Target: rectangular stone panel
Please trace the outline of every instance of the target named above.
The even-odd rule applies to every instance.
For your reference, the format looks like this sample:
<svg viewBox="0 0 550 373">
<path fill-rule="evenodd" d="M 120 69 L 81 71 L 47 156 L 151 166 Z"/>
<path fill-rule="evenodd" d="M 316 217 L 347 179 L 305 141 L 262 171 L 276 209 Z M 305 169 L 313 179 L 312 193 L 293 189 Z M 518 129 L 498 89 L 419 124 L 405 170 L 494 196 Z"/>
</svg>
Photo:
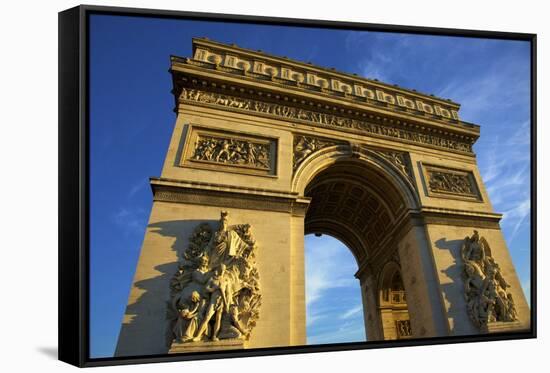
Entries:
<svg viewBox="0 0 550 373">
<path fill-rule="evenodd" d="M 427 195 L 431 197 L 448 198 L 472 201 L 482 202 L 482 198 L 474 175 L 472 171 L 449 168 L 441 166 L 431 165 L 422 163 L 422 171 Z"/>
<path fill-rule="evenodd" d="M 198 168 L 265 176 L 276 176 L 277 172 L 276 162 L 277 154 L 277 139 L 252 134 L 207 128 L 190 125 L 190 129 L 187 133 L 183 154 L 180 161 L 180 167 Z"/>
</svg>

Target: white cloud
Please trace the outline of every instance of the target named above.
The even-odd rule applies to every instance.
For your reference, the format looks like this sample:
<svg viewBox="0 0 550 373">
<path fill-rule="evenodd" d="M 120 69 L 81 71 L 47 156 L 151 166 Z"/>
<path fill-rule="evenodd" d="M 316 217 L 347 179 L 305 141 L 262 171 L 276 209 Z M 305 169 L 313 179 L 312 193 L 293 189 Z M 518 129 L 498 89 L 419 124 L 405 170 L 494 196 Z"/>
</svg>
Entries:
<svg viewBox="0 0 550 373">
<path fill-rule="evenodd" d="M 138 208 L 120 207 L 111 217 L 112 221 L 123 229 L 126 234 L 135 233 L 143 233 L 146 222 L 146 211 L 142 208 Z"/>
<path fill-rule="evenodd" d="M 140 191 L 146 186 L 148 185 L 148 180 L 146 179 L 141 179 L 141 180 L 133 184 L 128 193 L 128 198 L 130 198 Z"/>
<path fill-rule="evenodd" d="M 482 149 L 479 153 L 478 163 L 483 181 L 495 211 L 503 214 L 502 225 L 508 233 L 509 244 L 513 241 L 522 227 L 529 222 L 530 208 L 530 154 L 529 119 L 517 126 L 510 136 L 503 139 L 500 135 L 490 139 L 480 139 Z"/>
<path fill-rule="evenodd" d="M 357 269 L 357 267 L 350 266 L 348 260 L 342 260 L 342 254 L 343 250 L 349 250 L 337 240 L 315 239 L 310 241 L 311 245 L 306 245 L 306 300 L 308 306 L 320 299 L 325 291 L 330 289 L 354 286 L 359 282 L 353 276 Z"/>
<path fill-rule="evenodd" d="M 362 304 L 359 304 L 349 309 L 340 316 L 341 319 L 348 319 L 358 314 L 361 314 L 363 310 L 363 308 Z"/>
<path fill-rule="evenodd" d="M 344 343 L 349 342 L 362 342 L 366 341 L 366 337 L 364 329 L 361 321 L 353 323 L 353 322 L 346 323 L 340 327 L 335 330 L 325 331 L 312 335 L 307 335 L 307 343 L 310 344 Z"/>
<path fill-rule="evenodd" d="M 306 327 L 310 327 L 319 322 L 320 321 L 325 320 L 328 316 L 329 315 L 325 312 L 319 312 L 319 310 L 311 309 L 312 308 L 307 308 L 306 315 Z"/>
<path fill-rule="evenodd" d="M 513 241 L 518 231 L 524 222 L 526 218 L 530 215 L 531 208 L 530 204 L 531 204 L 530 198 L 525 198 L 519 202 L 517 206 L 509 210 L 504 212 L 502 222 L 503 225 L 509 222 L 512 227 L 512 233 L 511 231 L 510 241 Z"/>
<path fill-rule="evenodd" d="M 309 234 L 306 238 L 306 319 L 307 327 L 311 327 L 318 324 L 319 322 L 337 318 L 339 314 L 334 308 L 339 308 L 341 302 L 334 293 L 334 290 L 348 288 L 359 287 L 359 281 L 353 276 L 357 270 L 357 266 L 349 249 L 337 240 L 325 235 L 321 239 Z"/>
</svg>

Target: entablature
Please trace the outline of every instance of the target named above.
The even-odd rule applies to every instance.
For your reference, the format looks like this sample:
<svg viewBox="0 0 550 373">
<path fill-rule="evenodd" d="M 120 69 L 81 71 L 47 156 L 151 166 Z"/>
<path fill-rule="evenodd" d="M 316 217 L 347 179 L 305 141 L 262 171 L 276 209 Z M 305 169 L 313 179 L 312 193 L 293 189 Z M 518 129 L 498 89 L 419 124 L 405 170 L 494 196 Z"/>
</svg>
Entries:
<svg viewBox="0 0 550 373">
<path fill-rule="evenodd" d="M 339 107 L 337 102 L 321 102 L 317 100 L 293 97 L 278 93 L 261 91 L 258 87 L 247 89 L 237 86 L 190 77 L 180 77 L 182 82 L 178 88 L 178 111 L 183 110 L 186 105 L 195 105 L 219 109 L 229 112 L 234 112 L 306 124 L 364 136 L 369 136 L 392 140 L 473 156 L 472 145 L 479 136 L 479 132 L 471 129 L 451 128 L 440 124 L 422 121 L 402 115 L 392 115 L 379 111 L 368 111 L 358 107 Z"/>
<path fill-rule="evenodd" d="M 458 113 L 460 105 L 451 100 L 421 93 L 413 89 L 409 89 L 357 76 L 356 74 L 348 74 L 302 62 L 289 59 L 268 55 L 262 52 L 249 50 L 232 45 L 228 45 L 204 39 L 194 38 L 193 43 L 193 58 L 172 57 L 172 65 L 177 64 L 197 67 L 260 82 L 266 82 L 300 91 L 306 91 L 314 92 L 320 95 L 337 97 L 344 100 L 360 102 L 366 105 L 385 106 L 398 111 L 405 111 L 411 114 L 433 118 L 455 124 L 466 123 L 460 121 Z"/>
<path fill-rule="evenodd" d="M 396 98 L 406 93 L 410 95 L 410 100 L 422 98 L 433 109 L 424 109 L 403 104 L 398 100 L 381 99 L 378 95 L 366 96 L 356 95 L 331 85 L 326 87 L 318 86 L 304 82 L 280 79 L 280 74 L 285 75 L 283 67 L 271 70 L 264 67 L 271 74 L 260 74 L 254 71 L 254 63 L 243 61 L 241 51 L 251 58 L 260 56 L 269 57 L 270 61 L 286 61 L 287 65 L 298 62 L 264 55 L 204 40 L 194 39 L 195 58 L 172 57 L 172 70 L 175 98 L 178 111 L 186 105 L 212 106 L 228 111 L 242 112 L 255 115 L 282 118 L 286 120 L 370 136 L 396 139 L 402 141 L 464 154 L 473 155 L 472 147 L 479 136 L 479 126 L 461 121 L 457 118 L 437 114 L 442 112 L 433 108 L 445 103 L 449 105 L 446 110 L 451 110 L 451 106 L 458 110 L 458 104 L 392 87 Z M 308 67 L 329 73 L 323 69 L 301 64 Z M 359 81 L 377 83 L 366 79 L 355 78 Z M 392 86 L 376 83 L 378 88 Z M 346 75 L 335 72 L 329 72 L 335 76 Z M 215 47 L 222 48 L 215 53 Z M 210 49 L 204 49 L 208 43 Z"/>
</svg>

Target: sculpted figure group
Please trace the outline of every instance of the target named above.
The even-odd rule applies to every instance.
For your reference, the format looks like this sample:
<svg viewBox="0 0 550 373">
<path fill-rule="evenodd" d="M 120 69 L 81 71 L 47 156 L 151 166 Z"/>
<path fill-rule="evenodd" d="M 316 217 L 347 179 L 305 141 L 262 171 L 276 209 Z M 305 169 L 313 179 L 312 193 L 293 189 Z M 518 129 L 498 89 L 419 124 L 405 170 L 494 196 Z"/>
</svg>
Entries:
<svg viewBox="0 0 550 373">
<path fill-rule="evenodd" d="M 294 144 L 293 165 L 294 171 L 299 166 L 302 161 L 306 159 L 309 155 L 325 147 L 330 146 L 335 144 L 335 143 L 328 141 L 321 140 L 316 138 L 303 136 L 297 136 L 294 140 Z"/>
<path fill-rule="evenodd" d="M 200 137 L 197 141 L 192 159 L 196 160 L 237 165 L 244 165 L 267 169 L 270 169 L 269 150 L 269 145 L 255 143 L 234 139 L 230 139 L 211 137 Z"/>
<path fill-rule="evenodd" d="M 509 286 L 502 276 L 499 266 L 491 255 L 490 247 L 485 239 L 479 235 L 475 230 L 473 236 L 465 238 L 461 252 L 463 263 L 463 274 L 465 282 L 465 295 L 467 302 L 468 312 L 472 321 L 477 327 L 482 328 L 486 327 L 488 323 L 513 321 L 517 320 L 517 313 L 512 295 L 506 290 Z"/>
<path fill-rule="evenodd" d="M 470 195 L 475 194 L 475 192 L 467 176 L 463 175 L 456 174 L 443 172 L 430 172 L 429 186 L 431 191 L 436 192 L 450 192 L 460 194 L 466 194 Z"/>
<path fill-rule="evenodd" d="M 167 342 L 169 346 L 175 341 L 179 343 L 196 342 L 207 340 L 216 341 L 223 339 L 248 339 L 258 317 L 261 298 L 258 273 L 255 260 L 256 244 L 252 236 L 250 225 L 244 224 L 228 227 L 228 212 L 222 212 L 217 231 L 213 232 L 209 225 L 205 223 L 198 226 L 189 239 L 189 247 L 185 250 L 177 272 L 172 278 L 170 284 L 171 295 L 167 314 L 169 322 Z"/>
</svg>

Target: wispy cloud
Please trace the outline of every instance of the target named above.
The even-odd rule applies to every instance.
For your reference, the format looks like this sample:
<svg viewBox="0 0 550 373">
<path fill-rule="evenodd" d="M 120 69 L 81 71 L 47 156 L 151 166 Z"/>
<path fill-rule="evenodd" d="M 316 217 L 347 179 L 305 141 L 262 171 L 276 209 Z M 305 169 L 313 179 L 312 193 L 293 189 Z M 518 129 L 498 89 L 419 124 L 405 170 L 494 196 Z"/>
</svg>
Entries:
<svg viewBox="0 0 550 373">
<path fill-rule="evenodd" d="M 480 139 L 478 161 L 480 172 L 494 209 L 498 212 L 503 213 L 502 226 L 506 231 L 509 243 L 512 243 L 521 229 L 528 226 L 530 213 L 530 154 L 529 119 L 522 122 L 507 136 L 501 136 L 497 135 L 492 138 Z"/>
<path fill-rule="evenodd" d="M 146 212 L 143 208 L 139 207 L 135 208 L 121 207 L 116 212 L 111 215 L 111 220 L 118 226 L 123 229 L 125 234 L 139 233 L 143 233 L 146 223 L 147 216 Z"/>
<path fill-rule="evenodd" d="M 359 304 L 347 310 L 347 311 L 340 315 L 340 318 L 343 319 L 348 319 L 354 316 L 362 313 L 363 309 L 363 308 L 362 304 Z"/>
<path fill-rule="evenodd" d="M 131 198 L 143 189 L 148 185 L 148 180 L 146 179 L 140 179 L 140 180 L 134 183 L 130 188 L 128 194 L 128 198 Z"/>
<path fill-rule="evenodd" d="M 308 337 L 308 343 L 332 343 L 365 340 L 360 288 L 359 281 L 352 276 L 357 270 L 357 265 L 349 249 L 337 240 L 325 235 L 318 239 L 311 235 L 305 237 L 306 257 L 306 314 Z"/>
<path fill-rule="evenodd" d="M 360 327 L 355 323 L 349 322 L 342 325 L 334 330 L 325 331 L 308 335 L 307 340 L 307 344 L 316 344 L 339 343 L 354 342 L 365 341 L 366 337 L 364 329 Z"/>
<path fill-rule="evenodd" d="M 326 320 L 329 315 L 326 311 L 327 310 L 320 310 L 313 308 L 309 307 L 308 309 L 307 307 L 306 323 L 306 327 L 308 327 L 308 328 L 312 326 L 320 321 L 322 321 Z"/>
<path fill-rule="evenodd" d="M 510 241 L 513 241 L 517 234 L 519 229 L 523 225 L 526 220 L 526 218 L 530 216 L 531 209 L 530 202 L 531 204 L 530 198 L 527 197 L 520 201 L 518 205 L 509 210 L 504 212 L 504 215 L 502 221 L 502 225 L 506 224 L 510 222 L 512 229 L 510 239 Z"/>
<path fill-rule="evenodd" d="M 327 290 L 338 288 L 343 288 L 358 285 L 358 281 L 352 276 L 358 268 L 348 261 L 342 259 L 342 252 L 348 249 L 338 241 L 334 240 L 316 239 L 312 239 L 310 245 L 306 246 L 306 298 L 308 306 L 320 299 Z M 306 238 L 310 239 L 311 235 Z"/>
<path fill-rule="evenodd" d="M 437 96 L 449 98 L 461 104 L 460 115 L 463 119 L 475 122 L 487 115 L 502 113 L 519 105 L 528 108 L 529 98 L 529 85 L 526 81 L 527 71 L 521 70 L 518 71 L 516 66 L 505 64 L 500 61 L 493 61 L 482 73 L 474 74 L 465 79 L 464 76 L 458 76 L 453 78 L 434 92 Z"/>
</svg>

